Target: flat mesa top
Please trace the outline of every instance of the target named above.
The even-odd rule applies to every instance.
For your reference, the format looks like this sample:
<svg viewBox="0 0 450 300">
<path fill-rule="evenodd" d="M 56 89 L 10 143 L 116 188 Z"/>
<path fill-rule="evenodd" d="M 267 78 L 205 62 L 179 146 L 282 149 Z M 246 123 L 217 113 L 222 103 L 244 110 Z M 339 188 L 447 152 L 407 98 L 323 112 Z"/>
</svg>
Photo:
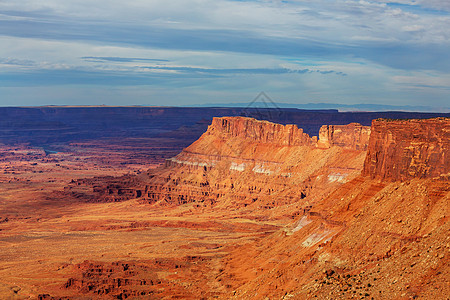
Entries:
<svg viewBox="0 0 450 300">
<path fill-rule="evenodd" d="M 138 107 L 147 108 L 147 107 L 154 108 L 166 108 L 175 107 L 173 106 L 156 106 L 148 105 L 150 106 L 138 105 L 127 105 L 123 106 L 117 105 L 44 105 L 42 106 L 19 106 L 17 107 L 24 108 L 103 108 L 101 107 L 110 108 L 128 108 L 126 107 L 135 108 L 140 108 Z"/>
</svg>

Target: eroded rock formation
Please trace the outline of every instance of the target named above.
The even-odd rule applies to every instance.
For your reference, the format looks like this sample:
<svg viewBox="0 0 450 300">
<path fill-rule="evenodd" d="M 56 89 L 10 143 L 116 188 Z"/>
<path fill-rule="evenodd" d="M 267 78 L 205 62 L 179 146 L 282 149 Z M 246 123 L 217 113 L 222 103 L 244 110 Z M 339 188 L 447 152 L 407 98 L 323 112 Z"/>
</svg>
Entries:
<svg viewBox="0 0 450 300">
<path fill-rule="evenodd" d="M 436 118 L 423 120 L 414 119 L 410 120 L 390 120 L 382 119 L 374 120 L 372 124 L 372 131 L 368 151 L 363 170 L 363 174 L 375 178 L 393 180 L 405 180 L 413 178 L 429 178 L 442 176 L 448 178 L 450 171 L 450 123 L 448 118 Z"/>
<path fill-rule="evenodd" d="M 95 295 L 95 298 L 122 299 L 134 298 L 159 299 L 169 296 L 179 298 L 199 298 L 202 294 L 201 284 L 207 284 L 208 274 L 203 274 L 196 278 L 195 286 L 188 289 L 183 285 L 183 281 L 192 276 L 190 272 L 200 273 L 198 269 L 208 270 L 204 258 L 190 256 L 176 259 L 170 259 L 164 258 L 149 260 L 144 262 L 128 261 L 117 261 L 110 263 L 86 261 L 72 266 L 74 277 L 68 279 L 63 285 L 63 289 L 74 290 L 79 294 L 83 295 Z M 176 273 L 177 276 L 171 276 L 166 273 Z M 161 272 L 162 268 L 166 272 Z"/>
<path fill-rule="evenodd" d="M 241 138 L 247 141 L 280 146 L 289 146 L 312 145 L 315 141 L 307 134 L 302 131 L 304 130 L 292 124 L 286 125 L 278 124 L 266 121 L 259 121 L 251 118 L 241 117 L 224 117 L 220 118 L 213 118 L 212 124 L 208 128 L 207 134 L 219 136 L 223 139 L 234 138 Z"/>
<path fill-rule="evenodd" d="M 328 148 L 332 146 L 337 146 L 349 149 L 360 150 L 367 150 L 371 130 L 369 126 L 363 126 L 358 123 L 353 123 L 346 125 L 326 125 L 322 126 L 319 132 L 319 136 L 318 147 Z"/>
<path fill-rule="evenodd" d="M 223 117 L 214 119 L 206 132 L 197 140 L 175 157 L 168 159 L 163 167 L 143 175 L 116 179 L 110 178 L 101 185 L 101 180 L 91 181 L 97 195 L 90 198 L 102 201 L 119 201 L 135 198 L 139 198 L 148 203 L 170 204 L 178 205 L 195 202 L 201 205 L 223 205 L 229 207 L 245 207 L 250 205 L 263 208 L 272 208 L 296 202 L 300 199 L 315 201 L 333 189 L 359 175 L 365 155 L 370 128 L 353 123 L 348 125 L 323 127 L 330 133 L 323 136 L 324 140 L 319 146 L 316 137 L 312 138 L 295 125 L 284 125 L 242 117 Z M 89 182 L 78 182 L 73 185 L 82 185 Z"/>
<path fill-rule="evenodd" d="M 275 233 L 255 243 L 240 247 L 228 258 L 225 274 L 237 278 L 243 274 L 247 276 L 241 285 L 236 285 L 236 297 L 240 299 L 265 298 L 318 299 L 416 299 L 446 299 L 450 293 L 446 279 L 449 275 L 448 235 L 449 225 L 448 211 L 450 188 L 447 180 L 450 169 L 448 163 L 449 119 L 432 119 L 428 120 L 374 120 L 363 174 L 372 176 L 358 176 L 337 188 L 331 193 L 304 210 L 289 229 Z"/>
</svg>

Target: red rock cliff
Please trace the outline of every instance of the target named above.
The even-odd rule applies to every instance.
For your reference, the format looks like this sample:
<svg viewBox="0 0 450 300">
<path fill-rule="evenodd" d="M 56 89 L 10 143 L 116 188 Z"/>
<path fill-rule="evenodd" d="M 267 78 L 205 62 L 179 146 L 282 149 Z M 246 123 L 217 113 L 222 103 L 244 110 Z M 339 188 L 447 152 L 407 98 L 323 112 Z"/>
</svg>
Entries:
<svg viewBox="0 0 450 300">
<path fill-rule="evenodd" d="M 212 135 L 219 135 L 226 138 L 235 137 L 245 138 L 248 142 L 255 142 L 269 144 L 274 144 L 284 146 L 288 146 L 311 145 L 315 143 L 315 139 L 311 139 L 309 135 L 303 132 L 303 129 L 299 128 L 295 125 L 285 125 L 243 117 L 222 117 L 220 118 L 213 118 L 212 124 L 208 128 L 208 133 Z"/>
<path fill-rule="evenodd" d="M 164 166 L 150 174 L 148 178 L 142 178 L 140 183 L 132 179 L 108 180 L 107 184 L 100 185 L 95 191 L 103 201 L 120 201 L 133 198 L 144 198 L 150 203 L 163 202 L 179 205 L 192 202 L 213 204 L 219 203 L 237 207 L 253 204 L 270 208 L 292 203 L 311 195 L 311 200 L 320 198 L 322 194 L 330 191 L 336 186 L 347 182 L 360 175 L 366 152 L 369 129 L 356 123 L 338 126 L 324 126 L 325 131 L 323 146 L 318 147 L 317 137 L 311 137 L 295 125 L 284 125 L 243 117 L 223 117 L 214 119 L 206 132 L 196 141 L 176 156 L 167 160 Z"/>
<path fill-rule="evenodd" d="M 356 150 L 367 150 L 370 134 L 371 131 L 370 126 L 363 126 L 358 123 L 352 123 L 347 125 L 324 125 L 320 128 L 318 146 L 321 148 L 328 148 L 332 146 L 336 146 Z"/>
<path fill-rule="evenodd" d="M 364 165 L 363 174 L 375 178 L 397 180 L 406 180 L 412 178 L 425 178 L 436 177 L 450 173 L 450 118 L 436 118 L 423 120 L 414 119 L 408 120 L 392 120 L 380 119 L 372 121 L 372 129 L 367 156 Z"/>
<path fill-rule="evenodd" d="M 356 124 L 328 127 L 334 131 L 327 141 L 332 143 L 325 147 L 317 147 L 317 137 L 312 138 L 295 125 L 284 125 L 242 117 L 222 117 L 214 119 L 206 132 L 196 141 L 174 158 L 169 159 L 158 177 L 154 177 L 143 193 L 144 197 L 151 202 L 165 202 L 179 204 L 192 202 L 230 205 L 230 207 L 239 207 L 249 205 L 271 208 L 293 203 L 304 198 L 312 200 L 355 177 L 360 175 L 366 153 L 363 149 L 367 147 L 369 128 Z"/>
</svg>

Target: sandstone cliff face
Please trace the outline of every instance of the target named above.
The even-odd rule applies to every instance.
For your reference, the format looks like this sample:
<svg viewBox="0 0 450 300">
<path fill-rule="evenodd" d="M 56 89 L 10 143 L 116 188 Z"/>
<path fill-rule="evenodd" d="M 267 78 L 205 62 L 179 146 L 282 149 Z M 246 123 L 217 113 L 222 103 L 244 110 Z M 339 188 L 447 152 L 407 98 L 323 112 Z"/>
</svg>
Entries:
<svg viewBox="0 0 450 300">
<path fill-rule="evenodd" d="M 311 139 L 309 135 L 303 132 L 303 129 L 299 128 L 295 125 L 285 125 L 273 123 L 266 121 L 261 121 L 250 118 L 242 117 L 223 117 L 221 118 L 213 118 L 212 124 L 208 128 L 207 134 L 214 135 L 218 135 L 224 138 L 230 138 L 234 137 L 243 138 L 250 142 L 254 142 L 287 146 L 312 145 L 316 140 Z"/>
<path fill-rule="evenodd" d="M 185 162 L 194 155 L 216 156 L 216 160 L 222 157 L 233 157 L 243 160 L 259 160 L 274 161 L 282 163 L 290 159 L 285 155 L 279 157 L 275 155 L 278 149 L 300 146 L 315 147 L 325 149 L 335 146 L 344 149 L 363 151 L 367 149 L 370 133 L 370 127 L 361 125 L 357 123 L 353 123 L 346 125 L 326 125 L 322 126 L 319 136 L 319 141 L 316 136 L 311 137 L 300 128 L 295 125 L 284 125 L 243 117 L 221 117 L 219 118 L 214 118 L 207 131 L 196 141 L 188 147 L 179 155 L 175 158 Z M 197 165 L 201 166 L 205 166 L 205 164 L 197 161 Z"/>
<path fill-rule="evenodd" d="M 349 299 L 353 298 L 400 299 L 412 298 L 439 299 L 450 293 L 448 283 L 448 254 L 445 249 L 448 244 L 449 219 L 447 214 L 450 192 L 448 181 L 450 168 L 449 163 L 450 119 L 431 119 L 427 120 L 377 120 L 373 122 L 367 156 L 363 174 L 372 176 L 358 176 L 338 187 L 332 192 L 309 206 L 305 206 L 290 229 L 281 230 L 257 242 L 240 247 L 232 254 L 224 273 L 236 276 L 248 274 L 244 284 L 235 288 L 235 297 L 241 299 L 265 298 L 320 299 Z M 319 147 L 324 148 L 334 145 L 336 140 L 344 147 L 354 147 L 354 140 L 335 136 L 336 128 L 323 126 Z"/>
<path fill-rule="evenodd" d="M 317 147 L 317 137 L 312 138 L 295 125 L 284 125 L 242 117 L 214 118 L 206 132 L 196 141 L 176 156 L 166 161 L 165 165 L 159 169 L 135 179 L 110 180 L 102 186 L 96 186 L 95 191 L 101 201 L 120 201 L 133 198 L 139 198 L 148 203 L 158 203 L 162 205 L 180 205 L 190 203 L 195 203 L 202 206 L 221 205 L 232 208 L 247 207 L 270 209 L 302 201 L 315 201 L 335 188 L 360 174 L 365 155 L 363 134 L 368 132 L 366 128 L 357 124 L 336 127 L 328 140 L 329 144 L 325 147 Z"/>
<path fill-rule="evenodd" d="M 330 134 L 325 136 L 327 147 L 317 147 L 317 137 L 312 138 L 295 125 L 284 125 L 243 117 L 223 117 L 214 119 L 206 132 L 196 141 L 176 156 L 166 161 L 164 166 L 145 175 L 134 178 L 109 179 L 104 184 L 94 183 L 94 191 L 100 201 L 121 201 L 134 198 L 141 198 L 146 202 L 173 205 L 196 203 L 200 205 L 223 205 L 234 208 L 252 206 L 269 209 L 302 201 L 314 201 L 338 186 L 359 175 L 365 156 L 364 148 L 368 129 L 358 124 L 328 127 Z M 73 185 L 73 190 L 78 189 L 79 185 Z"/>
<path fill-rule="evenodd" d="M 353 123 L 346 125 L 325 125 L 320 128 L 319 135 L 318 147 L 324 148 L 328 148 L 332 146 L 336 146 L 356 150 L 367 150 L 370 135 L 371 131 L 370 126 L 363 126 L 358 123 Z"/>
<path fill-rule="evenodd" d="M 420 120 L 416 119 L 410 120 L 374 120 L 372 124 L 372 131 L 367 156 L 364 164 L 363 175 L 369 176 L 373 178 L 396 180 L 405 180 L 413 178 L 430 178 L 448 175 L 450 171 L 450 118 L 435 118 L 437 119 Z"/>
</svg>

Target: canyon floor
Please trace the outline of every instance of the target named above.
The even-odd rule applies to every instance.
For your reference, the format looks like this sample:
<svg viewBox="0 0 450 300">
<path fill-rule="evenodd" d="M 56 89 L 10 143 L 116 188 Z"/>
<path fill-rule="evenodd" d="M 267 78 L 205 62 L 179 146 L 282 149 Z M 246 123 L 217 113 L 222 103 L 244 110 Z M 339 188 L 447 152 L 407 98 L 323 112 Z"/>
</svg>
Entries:
<svg viewBox="0 0 450 300">
<path fill-rule="evenodd" d="M 222 284 L 218 278 L 224 267 L 221 261 L 233 248 L 264 236 L 280 228 L 287 221 L 279 218 L 268 218 L 264 221 L 258 220 L 249 211 L 247 215 L 236 211 L 215 210 L 207 207 L 199 209 L 194 204 L 168 207 L 157 207 L 134 200 L 108 203 L 89 203 L 63 193 L 65 188 L 72 179 L 139 173 L 144 165 L 124 164 L 120 161 L 104 163 L 105 156 L 97 157 L 74 150 L 47 155 L 41 150 L 26 146 L 11 147 L 3 145 L 1 149 L 3 155 L 0 167 L 0 298 L 31 299 L 51 297 L 74 299 L 92 299 L 99 295 L 116 298 L 124 298 L 138 296 L 160 298 L 208 298 L 230 292 L 231 286 Z M 121 289 L 120 272 L 111 276 L 107 270 L 116 264 L 127 264 L 126 271 L 133 270 L 132 279 L 140 282 L 130 285 L 127 281 L 126 289 Z M 68 284 L 69 280 L 76 281 L 86 277 L 92 264 L 96 266 L 92 272 L 97 272 L 98 278 L 94 280 L 91 291 L 89 285 Z M 101 290 L 112 283 L 116 286 L 115 292 Z M 141 284 L 142 279 L 148 283 Z"/>
</svg>

